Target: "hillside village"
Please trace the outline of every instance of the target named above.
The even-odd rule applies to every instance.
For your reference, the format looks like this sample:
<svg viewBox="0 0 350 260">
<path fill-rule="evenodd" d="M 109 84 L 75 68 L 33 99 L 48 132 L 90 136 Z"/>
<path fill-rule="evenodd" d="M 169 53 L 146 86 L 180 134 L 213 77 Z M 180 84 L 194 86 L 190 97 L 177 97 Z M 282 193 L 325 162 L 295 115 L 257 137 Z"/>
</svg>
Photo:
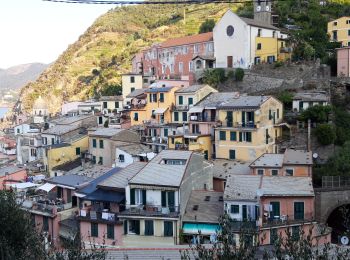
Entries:
<svg viewBox="0 0 350 260">
<path fill-rule="evenodd" d="M 235 221 L 233 240 L 239 245 L 242 225 L 248 222 L 255 231 L 248 236 L 252 244 L 268 245 L 273 244 L 279 233 L 288 230 L 293 234 L 310 230 L 313 244 L 338 243 L 339 230 L 332 230 L 322 216 L 326 213 L 318 209 L 316 195 L 318 187 L 313 179 L 314 164 L 331 156 L 315 149 L 315 129 L 319 123 L 305 117 L 307 111 L 328 109 L 336 96 L 331 88 L 347 89 L 350 84 L 350 17 L 342 17 L 328 23 L 330 41 L 341 42 L 341 48 L 336 49 L 338 69 L 337 76 L 330 81 L 330 68 L 315 60 L 312 65 L 292 64 L 293 45 L 289 40 L 289 32 L 274 25 L 270 2 L 254 2 L 254 18 L 243 18 L 228 9 L 210 32 L 175 38 L 154 44 L 133 56 L 130 66 L 131 71 L 122 75 L 122 94 L 115 96 L 101 96 L 95 99 L 63 103 L 56 114 L 50 113 L 48 101 L 39 95 L 29 114 L 18 103 L 14 111 L 13 123 L 0 138 L 0 189 L 13 190 L 22 209 L 30 213 L 38 231 L 43 232 L 47 245 L 60 247 L 63 240 L 73 240 L 79 231 L 82 240 L 111 248 L 136 247 L 155 247 L 192 244 L 209 244 L 215 242 L 221 216 L 226 215 Z M 296 81 L 286 74 L 285 80 L 274 79 L 271 71 L 268 80 L 266 72 L 288 62 L 290 67 L 297 67 L 306 81 Z M 224 75 L 231 81 L 233 88 L 229 90 L 219 82 L 210 84 L 215 77 L 210 72 Z M 294 94 L 287 102 L 281 94 L 292 89 Z"/>
</svg>

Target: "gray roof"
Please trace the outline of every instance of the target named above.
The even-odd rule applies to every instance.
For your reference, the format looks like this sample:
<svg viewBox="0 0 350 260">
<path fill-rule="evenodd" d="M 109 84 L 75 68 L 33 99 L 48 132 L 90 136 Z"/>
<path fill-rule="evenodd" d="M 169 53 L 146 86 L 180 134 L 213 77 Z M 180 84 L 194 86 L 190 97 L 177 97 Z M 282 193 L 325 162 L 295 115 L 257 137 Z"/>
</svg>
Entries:
<svg viewBox="0 0 350 260">
<path fill-rule="evenodd" d="M 147 89 L 135 89 L 135 90 L 131 92 L 131 93 L 126 96 L 127 98 L 131 98 L 139 96 L 145 94 L 145 90 Z"/>
<path fill-rule="evenodd" d="M 257 201 L 257 190 L 259 189 L 261 178 L 261 176 L 255 175 L 233 175 L 227 179 L 226 186 L 225 185 L 224 199 L 226 200 L 249 201 Z"/>
<path fill-rule="evenodd" d="M 222 92 L 218 93 L 212 93 L 210 94 L 196 105 L 196 107 L 210 108 L 235 109 L 256 109 L 260 107 L 262 103 L 264 103 L 271 96 L 242 96 L 238 94 L 240 93 L 234 92 Z"/>
<path fill-rule="evenodd" d="M 42 134 L 58 135 L 62 135 L 68 133 L 77 129 L 81 127 L 77 125 L 56 125 L 42 132 Z"/>
<path fill-rule="evenodd" d="M 180 89 L 175 92 L 176 93 L 193 93 L 209 85 L 190 85 L 192 86 L 185 87 Z"/>
<path fill-rule="evenodd" d="M 280 29 L 270 24 L 261 22 L 261 21 L 256 20 L 248 18 L 242 17 L 240 17 L 243 21 L 247 23 L 247 24 L 255 27 L 264 28 L 275 30 L 280 30 Z"/>
<path fill-rule="evenodd" d="M 144 153 L 148 153 L 152 152 L 152 149 L 148 147 L 149 146 L 140 143 L 140 144 L 131 143 L 121 142 L 117 141 L 116 143 L 115 141 L 116 148 L 121 150 L 127 153 L 132 155 L 136 155 Z"/>
<path fill-rule="evenodd" d="M 224 179 L 226 179 L 232 175 L 246 175 L 250 174 L 251 169 L 250 171 L 249 163 L 245 162 L 240 162 L 231 160 L 219 159 L 214 159 L 213 162 L 215 171 L 213 171 L 213 174 L 215 178 Z"/>
<path fill-rule="evenodd" d="M 312 179 L 309 177 L 298 177 L 276 176 L 262 176 L 262 183 L 261 188 L 263 196 L 275 196 L 279 197 L 284 196 L 314 196 L 314 192 L 312 184 Z"/>
<path fill-rule="evenodd" d="M 81 175 L 71 174 L 73 175 L 65 175 L 53 177 L 47 180 L 50 183 L 60 185 L 68 186 L 77 188 L 83 185 L 88 183 L 94 179 Z"/>
<path fill-rule="evenodd" d="M 99 99 L 99 101 L 123 101 L 123 96 L 121 95 L 117 96 L 101 96 Z"/>
<path fill-rule="evenodd" d="M 318 101 L 327 102 L 329 101 L 329 99 L 328 95 L 324 92 L 302 92 L 300 93 L 296 93 L 293 98 L 293 100 L 309 101 L 318 102 Z"/>
<path fill-rule="evenodd" d="M 273 154 L 265 153 L 255 160 L 250 166 L 253 167 L 273 167 L 280 168 L 283 166 L 283 162 L 284 154 Z"/>
<path fill-rule="evenodd" d="M 313 165 L 312 154 L 311 150 L 310 152 L 303 150 L 286 149 L 283 162 L 284 164 L 288 164 L 307 165 Z"/>
<path fill-rule="evenodd" d="M 193 152 L 189 151 L 168 150 L 164 150 L 155 157 L 134 177 L 130 180 L 129 184 L 140 184 L 151 185 L 164 186 L 179 187 L 181 183 L 184 174 L 190 158 Z M 187 160 L 184 165 L 170 165 L 164 164 L 161 162 L 165 159 L 180 159 Z"/>
<path fill-rule="evenodd" d="M 74 116 L 65 116 L 51 121 L 51 123 L 53 123 L 59 125 L 69 125 L 73 123 L 81 121 L 85 119 L 93 117 L 93 115 L 78 115 Z"/>
<path fill-rule="evenodd" d="M 93 132 L 88 135 L 91 136 L 96 136 L 107 137 L 111 137 L 123 131 L 123 129 L 111 128 L 98 128 Z"/>
<path fill-rule="evenodd" d="M 151 87 L 145 90 L 146 93 L 151 93 L 166 92 L 170 91 L 173 87 L 174 86 L 167 86 L 165 87 Z"/>
<path fill-rule="evenodd" d="M 14 165 L 9 165 L 11 166 L 8 166 L 0 168 L 0 177 L 2 177 L 6 175 L 7 174 L 11 174 L 19 171 L 24 170 L 24 168 L 20 168 Z"/>
<path fill-rule="evenodd" d="M 219 223 L 219 217 L 223 214 L 224 210 L 224 202 L 219 200 L 220 197 L 223 197 L 223 192 L 208 191 L 200 190 L 193 190 L 187 203 L 185 213 L 183 217 L 182 221 L 189 222 L 212 223 Z M 198 210 L 194 210 L 194 205 L 198 205 Z M 208 200 L 206 200 L 206 196 Z"/>
<path fill-rule="evenodd" d="M 127 185 L 129 180 L 135 176 L 146 164 L 147 163 L 139 162 L 133 162 L 135 163 L 129 165 L 100 183 L 99 184 L 98 186 L 110 188 L 124 189 Z"/>
</svg>

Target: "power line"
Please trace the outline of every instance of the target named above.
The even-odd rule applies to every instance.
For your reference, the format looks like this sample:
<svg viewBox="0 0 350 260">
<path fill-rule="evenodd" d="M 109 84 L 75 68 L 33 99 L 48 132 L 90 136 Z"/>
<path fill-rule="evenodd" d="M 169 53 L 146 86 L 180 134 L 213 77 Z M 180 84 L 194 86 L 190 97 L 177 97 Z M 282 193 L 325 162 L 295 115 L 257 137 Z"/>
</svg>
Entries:
<svg viewBox="0 0 350 260">
<path fill-rule="evenodd" d="M 162 0 L 157 1 L 153 0 L 149 1 L 135 0 L 125 1 L 119 0 L 121 1 L 99 0 L 44 0 L 42 1 L 55 2 L 63 3 L 84 4 L 106 4 L 127 5 L 137 5 L 141 4 L 144 5 L 157 4 L 161 5 L 170 4 L 200 4 L 221 3 L 231 3 L 233 4 L 246 3 L 261 2 L 261 0 L 166 0 L 162 1 Z M 278 0 L 276 0 L 268 0 L 268 2 L 274 2 Z"/>
</svg>

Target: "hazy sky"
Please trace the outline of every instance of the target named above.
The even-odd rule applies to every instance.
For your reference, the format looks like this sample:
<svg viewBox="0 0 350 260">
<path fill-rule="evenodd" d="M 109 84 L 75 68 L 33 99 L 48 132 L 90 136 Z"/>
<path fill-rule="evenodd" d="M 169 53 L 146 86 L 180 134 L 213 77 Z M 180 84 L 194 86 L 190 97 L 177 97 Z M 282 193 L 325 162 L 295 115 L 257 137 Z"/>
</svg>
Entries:
<svg viewBox="0 0 350 260">
<path fill-rule="evenodd" d="M 0 0 L 0 68 L 7 68 L 14 65 L 35 62 L 49 63 L 54 61 L 67 47 L 70 44 L 75 42 L 78 38 L 93 22 L 99 16 L 115 6 L 111 5 L 70 4 L 49 2 L 38 0 Z"/>
</svg>

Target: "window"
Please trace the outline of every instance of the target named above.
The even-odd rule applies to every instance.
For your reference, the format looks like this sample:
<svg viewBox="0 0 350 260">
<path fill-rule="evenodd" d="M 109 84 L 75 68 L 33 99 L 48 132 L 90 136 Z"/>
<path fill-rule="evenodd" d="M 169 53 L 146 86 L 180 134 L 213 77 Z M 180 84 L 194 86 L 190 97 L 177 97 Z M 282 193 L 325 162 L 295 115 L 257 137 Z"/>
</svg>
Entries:
<svg viewBox="0 0 350 260">
<path fill-rule="evenodd" d="M 286 169 L 285 172 L 286 176 L 293 176 L 294 174 L 294 169 L 290 168 Z"/>
<path fill-rule="evenodd" d="M 182 115 L 183 119 L 182 117 L 183 121 L 187 121 L 187 112 L 182 112 Z"/>
<path fill-rule="evenodd" d="M 272 205 L 271 217 L 280 216 L 280 202 L 270 202 L 271 207 Z"/>
<path fill-rule="evenodd" d="M 62 187 L 58 187 L 57 185 L 57 198 L 62 198 L 63 194 L 63 192 Z"/>
<path fill-rule="evenodd" d="M 125 162 L 125 156 L 122 154 L 121 154 L 117 157 L 119 158 L 119 162 Z"/>
<path fill-rule="evenodd" d="M 257 169 L 257 174 L 260 175 L 264 175 L 264 169 Z"/>
<path fill-rule="evenodd" d="M 278 174 L 278 170 L 276 169 L 272 169 L 271 172 L 272 177 L 273 176 L 277 176 Z"/>
<path fill-rule="evenodd" d="M 229 159 L 233 160 L 236 159 L 235 152 L 235 150 L 229 150 Z"/>
<path fill-rule="evenodd" d="M 114 225 L 108 224 L 107 225 L 107 238 L 110 239 L 114 239 Z"/>
<path fill-rule="evenodd" d="M 108 106 L 107 107 L 107 102 L 103 102 L 103 108 L 107 108 Z"/>
<path fill-rule="evenodd" d="M 174 112 L 174 121 L 179 121 L 179 119 L 178 112 Z"/>
<path fill-rule="evenodd" d="M 227 111 L 226 114 L 226 121 L 227 127 L 232 127 L 233 125 L 233 112 L 231 111 Z"/>
<path fill-rule="evenodd" d="M 91 236 L 94 237 L 98 237 L 98 223 L 91 223 Z"/>
<path fill-rule="evenodd" d="M 81 153 L 80 147 L 76 147 L 76 155 L 80 155 Z"/>
<path fill-rule="evenodd" d="M 93 148 L 96 148 L 97 146 L 97 141 L 98 140 L 94 139 L 93 138 L 92 143 Z"/>
<path fill-rule="evenodd" d="M 163 164 L 172 165 L 184 165 L 186 164 L 186 160 L 180 159 L 169 159 L 162 161 L 165 163 Z"/>
<path fill-rule="evenodd" d="M 153 220 L 145 220 L 145 229 L 144 233 L 145 231 L 144 235 L 147 236 L 153 236 L 154 234 L 154 224 Z"/>
<path fill-rule="evenodd" d="M 239 132 L 239 141 L 242 142 L 252 142 L 252 133 L 250 132 Z"/>
<path fill-rule="evenodd" d="M 130 189 L 130 204 L 133 205 L 145 205 L 146 203 L 146 190 L 136 189 Z"/>
<path fill-rule="evenodd" d="M 119 102 L 115 102 L 115 108 L 119 108 Z"/>
<path fill-rule="evenodd" d="M 175 138 L 172 137 L 171 139 L 171 143 L 174 144 L 175 144 Z"/>
<path fill-rule="evenodd" d="M 134 87 L 131 87 L 131 92 L 132 92 L 136 89 Z"/>
<path fill-rule="evenodd" d="M 130 78 L 130 83 L 135 83 L 135 78 L 136 77 L 132 76 Z"/>
<path fill-rule="evenodd" d="M 348 36 L 350 36 L 350 30 L 348 30 Z"/>
<path fill-rule="evenodd" d="M 51 138 L 51 143 L 52 145 L 55 144 L 55 139 L 53 138 Z"/>
<path fill-rule="evenodd" d="M 189 71 L 193 71 L 193 63 L 191 60 L 189 63 Z"/>
<path fill-rule="evenodd" d="M 44 216 L 43 217 L 43 231 L 47 231 L 45 232 L 49 231 L 49 222 L 48 224 L 49 220 L 48 222 L 48 217 Z"/>
<path fill-rule="evenodd" d="M 190 97 L 188 99 L 188 104 L 191 105 L 193 104 L 193 99 L 194 98 Z"/>
<path fill-rule="evenodd" d="M 279 109 L 277 109 L 277 119 L 279 119 Z"/>
<path fill-rule="evenodd" d="M 103 157 L 100 156 L 99 159 L 99 164 L 102 165 L 103 165 Z"/>
<path fill-rule="evenodd" d="M 92 163 L 95 164 L 96 162 L 96 156 L 93 156 L 92 159 Z"/>
<path fill-rule="evenodd" d="M 194 53 L 198 53 L 199 51 L 199 45 L 195 44 L 194 47 Z"/>
<path fill-rule="evenodd" d="M 261 50 L 262 49 L 262 45 L 263 44 L 259 43 L 257 45 L 257 50 Z"/>
<path fill-rule="evenodd" d="M 224 141 L 225 139 L 226 141 L 226 131 L 220 131 L 219 134 L 219 139 Z"/>
<path fill-rule="evenodd" d="M 99 146 L 102 150 L 104 147 L 104 141 L 103 140 L 99 140 Z"/>
<path fill-rule="evenodd" d="M 164 235 L 165 237 L 169 237 L 173 236 L 173 222 L 171 221 L 164 221 Z"/>
<path fill-rule="evenodd" d="M 226 30 L 227 36 L 231 37 L 232 35 L 233 37 L 234 31 L 234 27 L 232 25 L 228 25 L 230 26 L 227 26 Z"/>
<path fill-rule="evenodd" d="M 179 96 L 179 105 L 183 105 L 183 96 Z"/>
<path fill-rule="evenodd" d="M 100 125 L 103 124 L 103 119 L 101 115 L 98 119 L 100 121 L 98 122 Z"/>
<path fill-rule="evenodd" d="M 332 25 L 337 26 L 337 22 L 336 21 L 332 23 L 334 24 Z"/>
<path fill-rule="evenodd" d="M 239 205 L 231 205 L 231 213 L 234 214 L 239 214 Z"/>
<path fill-rule="evenodd" d="M 236 132 L 231 131 L 230 134 L 230 141 L 236 141 L 237 139 Z"/>
<path fill-rule="evenodd" d="M 179 73 L 183 73 L 183 62 L 179 62 Z"/>
<path fill-rule="evenodd" d="M 138 113 L 134 113 L 134 121 L 138 121 Z"/>
<path fill-rule="evenodd" d="M 31 149 L 31 155 L 32 157 L 36 157 L 37 153 L 36 154 L 36 149 Z"/>
<path fill-rule="evenodd" d="M 257 37 L 261 37 L 261 35 L 262 29 L 258 29 L 258 32 Z"/>
<path fill-rule="evenodd" d="M 159 101 L 162 103 L 164 102 L 164 93 L 160 93 Z"/>
<path fill-rule="evenodd" d="M 164 130 L 164 137 L 168 137 L 168 129 L 166 127 Z"/>
<path fill-rule="evenodd" d="M 294 202 L 294 219 L 297 220 L 303 220 L 304 218 L 304 202 Z"/>
</svg>

